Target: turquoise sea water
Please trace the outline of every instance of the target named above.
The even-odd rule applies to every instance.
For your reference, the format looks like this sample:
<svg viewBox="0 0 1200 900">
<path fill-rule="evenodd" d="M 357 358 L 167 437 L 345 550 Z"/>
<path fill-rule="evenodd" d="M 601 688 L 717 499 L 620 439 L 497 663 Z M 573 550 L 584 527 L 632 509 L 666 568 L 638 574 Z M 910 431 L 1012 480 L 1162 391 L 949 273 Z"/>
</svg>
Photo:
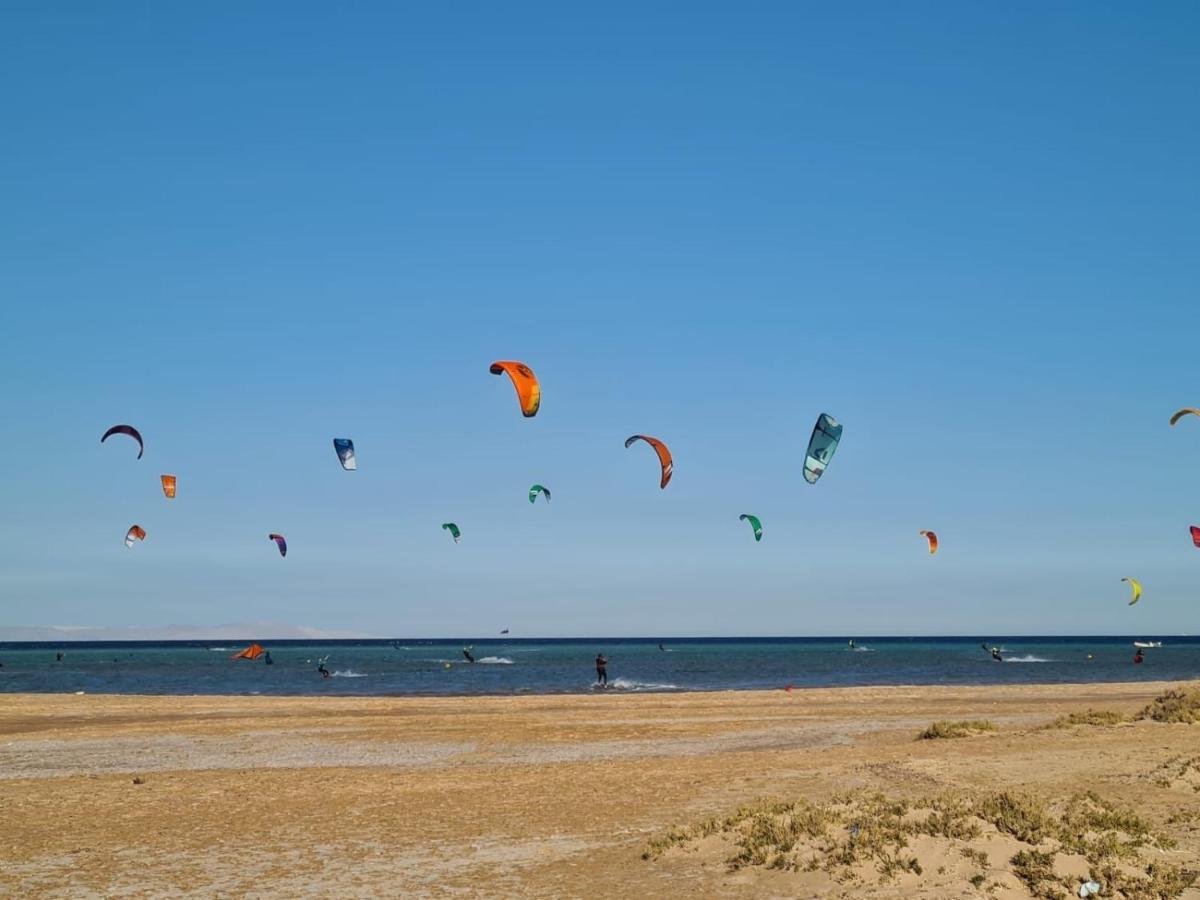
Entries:
<svg viewBox="0 0 1200 900">
<path fill-rule="evenodd" d="M 1069 683 L 1191 679 L 1200 676 L 1200 638 L 1138 635 L 1138 640 L 1161 640 L 1164 646 L 1147 650 L 1144 664 L 1133 665 L 1133 638 L 1099 637 L 862 638 L 852 650 L 844 638 L 752 638 L 670 639 L 646 638 L 541 639 L 522 640 L 260 641 L 271 653 L 273 665 L 229 658 L 247 642 L 0 644 L 0 692 L 66 692 L 152 694 L 389 695 L 439 695 L 590 692 L 596 689 L 594 659 L 599 651 L 609 657 L 610 691 L 647 691 L 750 689 L 852 685 Z M 1004 663 L 994 662 L 979 644 L 1003 647 Z M 468 664 L 460 650 L 472 643 L 477 663 Z M 333 677 L 321 678 L 316 665 L 323 656 Z"/>
</svg>

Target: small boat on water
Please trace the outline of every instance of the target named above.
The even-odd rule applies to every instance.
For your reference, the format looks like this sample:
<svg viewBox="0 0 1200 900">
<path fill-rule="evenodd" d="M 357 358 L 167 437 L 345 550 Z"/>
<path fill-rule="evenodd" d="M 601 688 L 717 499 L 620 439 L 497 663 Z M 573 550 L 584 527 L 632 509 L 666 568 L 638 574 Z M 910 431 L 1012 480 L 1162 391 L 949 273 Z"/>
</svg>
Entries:
<svg viewBox="0 0 1200 900">
<path fill-rule="evenodd" d="M 1162 641 L 1152 642 L 1148 642 L 1134 641 L 1133 643 L 1136 648 L 1157 648 L 1162 647 Z"/>
</svg>

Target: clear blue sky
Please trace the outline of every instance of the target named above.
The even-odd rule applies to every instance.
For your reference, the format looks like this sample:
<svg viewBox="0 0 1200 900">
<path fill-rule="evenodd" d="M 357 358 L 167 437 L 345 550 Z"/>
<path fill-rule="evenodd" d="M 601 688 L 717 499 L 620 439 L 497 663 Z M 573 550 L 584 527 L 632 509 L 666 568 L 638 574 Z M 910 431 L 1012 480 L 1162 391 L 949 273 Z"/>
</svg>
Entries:
<svg viewBox="0 0 1200 900">
<path fill-rule="evenodd" d="M 1186 529 L 1200 520 L 1200 420 L 1166 426 L 1173 409 L 1200 404 L 1200 7 L 1193 3 L 622 4 L 32 3 L 7 3 L 0 15 L 0 624 L 114 624 L 272 620 L 393 635 L 513 634 L 1136 633 L 1200 631 L 1200 557 Z M 820 411 L 844 422 L 845 438 L 825 478 L 813 488 L 800 477 L 804 444 Z M 509 384 L 487 373 L 492 359 L 525 359 L 544 382 L 542 413 L 523 420 Z M 650 448 L 621 445 L 635 431 L 661 436 L 675 450 L 676 475 L 663 492 Z M 148 444 L 140 463 L 128 441 L 97 441 L 117 421 L 140 426 Z M 360 471 L 341 472 L 330 439 L 355 439 Z M 179 498 L 168 504 L 158 487 L 160 472 L 179 475 Z M 534 480 L 555 492 L 549 507 L 525 502 Z M 1144 581 L 1142 604 L 1127 608 L 1126 574 Z M 930 559 L 917 530 L 937 529 L 943 550 Z M 767 532 L 756 546 L 741 513 L 759 514 Z M 121 538 L 135 521 L 150 535 L 130 552 Z M 285 532 L 292 551 L 281 561 L 267 532 Z M 438 526 L 449 519 L 464 529 L 457 547 Z"/>
</svg>

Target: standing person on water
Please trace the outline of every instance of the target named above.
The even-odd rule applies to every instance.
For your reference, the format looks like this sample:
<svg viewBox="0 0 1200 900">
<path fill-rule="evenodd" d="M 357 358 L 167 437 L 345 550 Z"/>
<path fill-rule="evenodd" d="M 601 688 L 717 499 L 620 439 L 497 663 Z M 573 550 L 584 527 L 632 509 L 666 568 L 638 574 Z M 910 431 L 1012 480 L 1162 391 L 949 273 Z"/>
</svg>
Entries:
<svg viewBox="0 0 1200 900">
<path fill-rule="evenodd" d="M 595 661 L 597 677 L 597 683 L 607 687 L 608 681 L 606 667 L 608 663 L 608 658 L 601 653 L 598 653 Z"/>
</svg>

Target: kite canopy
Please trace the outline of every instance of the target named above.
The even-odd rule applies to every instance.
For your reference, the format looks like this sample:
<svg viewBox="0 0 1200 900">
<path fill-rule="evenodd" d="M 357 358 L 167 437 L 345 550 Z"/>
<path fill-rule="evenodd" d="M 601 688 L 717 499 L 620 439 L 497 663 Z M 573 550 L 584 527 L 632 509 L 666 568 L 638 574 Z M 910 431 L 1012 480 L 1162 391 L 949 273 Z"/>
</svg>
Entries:
<svg viewBox="0 0 1200 900">
<path fill-rule="evenodd" d="M 268 534 L 269 539 L 275 541 L 278 547 L 281 557 L 286 557 L 287 551 L 287 544 L 283 535 L 275 533 Z"/>
<path fill-rule="evenodd" d="M 263 647 L 257 643 L 253 643 L 238 653 L 232 655 L 229 659 L 243 659 L 254 660 L 260 657 L 264 652 Z"/>
<path fill-rule="evenodd" d="M 1200 416 L 1200 409 L 1194 408 L 1183 408 L 1173 414 L 1170 419 L 1170 425 L 1174 426 L 1183 416 L 1188 415 Z"/>
<path fill-rule="evenodd" d="M 637 434 L 626 439 L 624 447 L 628 448 L 635 442 L 641 440 L 652 446 L 658 456 L 661 467 L 661 473 L 660 489 L 665 489 L 673 474 L 673 457 L 667 445 L 657 438 L 643 435 Z"/>
<path fill-rule="evenodd" d="M 1193 542 L 1196 547 L 1200 549 L 1200 527 L 1194 526 L 1190 526 L 1190 531 Z"/>
<path fill-rule="evenodd" d="M 923 530 L 919 532 L 919 535 L 927 537 L 929 552 L 932 555 L 936 553 L 938 549 L 938 539 L 936 534 L 932 531 Z"/>
<path fill-rule="evenodd" d="M 738 517 L 740 521 L 748 521 L 752 527 L 756 543 L 760 541 L 763 533 L 761 522 L 756 516 L 749 514 L 742 514 Z"/>
<path fill-rule="evenodd" d="M 1137 603 L 1142 594 L 1142 588 L 1138 580 L 1131 578 L 1122 578 L 1121 581 L 1126 582 L 1131 586 L 1132 592 L 1132 597 L 1129 604 L 1131 606 Z"/>
<path fill-rule="evenodd" d="M 448 530 L 451 534 L 455 543 L 459 543 L 461 538 L 461 534 L 460 530 L 456 524 L 452 522 L 446 522 L 448 523 L 443 523 L 441 527 L 445 530 Z"/>
<path fill-rule="evenodd" d="M 333 439 L 334 448 L 343 469 L 347 471 L 353 471 L 357 468 L 356 463 L 354 445 L 352 439 Z"/>
<path fill-rule="evenodd" d="M 805 458 L 803 476 L 811 484 L 815 484 L 828 466 L 838 446 L 843 428 L 837 421 L 827 414 L 821 413 L 817 420 L 810 438 Z"/>
<path fill-rule="evenodd" d="M 101 439 L 102 444 L 111 436 L 115 434 L 123 434 L 129 436 L 137 441 L 139 447 L 138 460 L 142 457 L 144 450 L 144 443 L 142 437 L 137 429 L 129 425 L 122 424 L 118 425 L 114 425 L 105 432 Z"/>
<path fill-rule="evenodd" d="M 175 498 L 176 494 L 176 476 L 167 474 L 162 474 L 160 478 L 163 492 L 166 498 L 171 499 Z"/>
<path fill-rule="evenodd" d="M 507 374 L 511 379 L 517 394 L 522 414 L 526 417 L 532 417 L 536 415 L 540 406 L 541 394 L 540 385 L 532 370 L 522 362 L 514 361 L 498 361 L 491 364 L 489 370 L 491 374 L 498 375 Z"/>
<path fill-rule="evenodd" d="M 132 548 L 135 540 L 143 542 L 146 536 L 146 531 L 140 526 L 135 524 L 129 528 L 125 537 L 125 544 L 128 548 Z"/>
<path fill-rule="evenodd" d="M 544 495 L 547 502 L 551 501 L 551 492 L 541 484 L 535 484 L 530 487 L 528 494 L 528 499 L 531 504 L 535 503 L 537 497 L 539 493 Z"/>
</svg>

